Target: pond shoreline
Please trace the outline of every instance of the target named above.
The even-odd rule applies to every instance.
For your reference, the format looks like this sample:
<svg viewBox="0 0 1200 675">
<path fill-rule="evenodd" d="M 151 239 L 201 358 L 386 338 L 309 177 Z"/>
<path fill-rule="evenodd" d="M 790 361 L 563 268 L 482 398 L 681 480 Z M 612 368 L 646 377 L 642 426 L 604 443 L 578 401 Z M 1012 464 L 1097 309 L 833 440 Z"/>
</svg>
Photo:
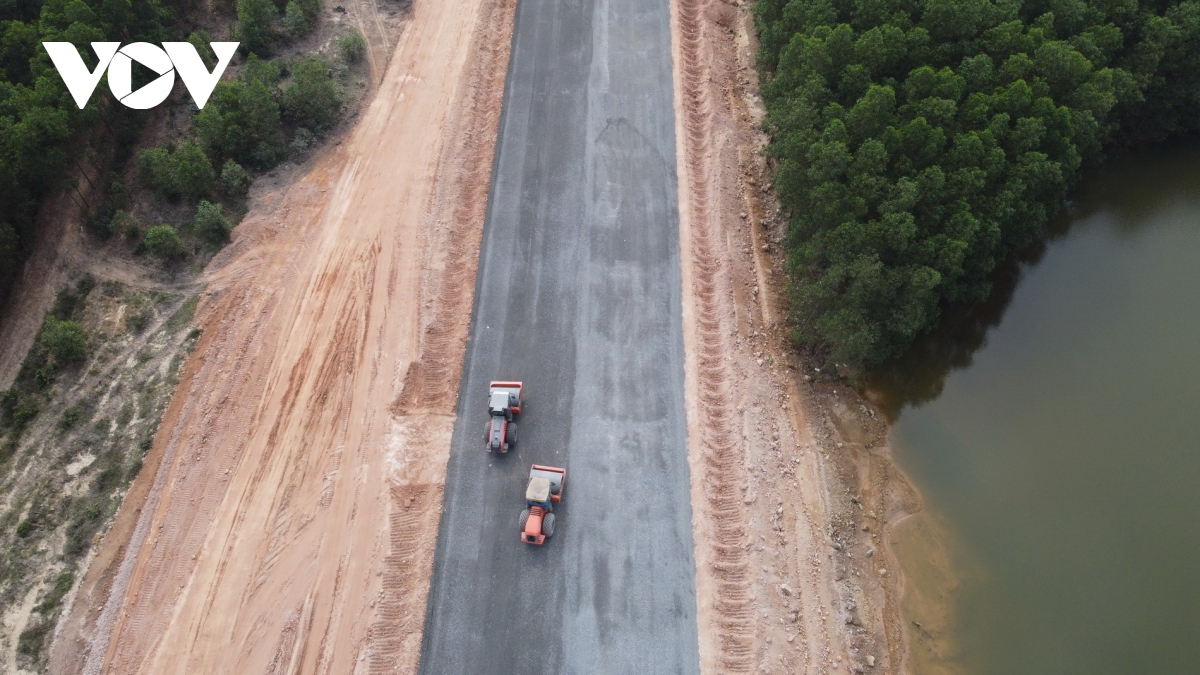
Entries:
<svg viewBox="0 0 1200 675">
<path fill-rule="evenodd" d="M 887 444 L 926 508 L 887 522 L 887 551 L 902 571 L 898 602 L 907 642 L 906 671 L 927 675 L 985 674 L 1014 672 L 1111 673 L 1188 670 L 1187 628 L 1200 618 L 1190 563 L 1200 551 L 1200 527 L 1186 516 L 1200 508 L 1194 410 L 1200 399 L 1200 366 L 1191 343 L 1200 326 L 1195 290 L 1200 287 L 1200 172 L 1200 144 L 1189 142 L 1128 153 L 1087 176 L 1042 245 L 1030 249 L 1000 272 L 992 300 L 943 318 L 943 325 L 878 374 L 863 391 L 891 420 Z"/>
</svg>

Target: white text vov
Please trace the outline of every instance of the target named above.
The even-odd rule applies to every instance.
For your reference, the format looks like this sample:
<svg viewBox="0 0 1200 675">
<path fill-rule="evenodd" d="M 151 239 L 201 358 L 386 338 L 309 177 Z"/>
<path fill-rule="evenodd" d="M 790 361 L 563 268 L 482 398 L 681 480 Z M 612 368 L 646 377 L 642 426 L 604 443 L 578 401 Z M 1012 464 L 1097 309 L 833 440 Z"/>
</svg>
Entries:
<svg viewBox="0 0 1200 675">
<path fill-rule="evenodd" d="M 214 42 L 209 44 L 219 60 L 212 72 L 208 71 L 193 45 L 186 42 L 164 42 L 161 47 L 145 42 L 136 42 L 121 47 L 120 42 L 92 42 L 91 45 L 99 61 L 94 71 L 89 71 L 74 45 L 68 42 L 42 42 L 72 96 L 80 109 L 84 108 L 103 75 L 107 69 L 109 87 L 115 97 L 128 108 L 147 109 L 160 104 L 170 93 L 174 85 L 174 76 L 177 71 L 198 108 L 203 108 L 238 46 L 239 42 Z M 131 68 L 134 60 L 159 74 L 159 78 L 132 92 Z"/>
</svg>

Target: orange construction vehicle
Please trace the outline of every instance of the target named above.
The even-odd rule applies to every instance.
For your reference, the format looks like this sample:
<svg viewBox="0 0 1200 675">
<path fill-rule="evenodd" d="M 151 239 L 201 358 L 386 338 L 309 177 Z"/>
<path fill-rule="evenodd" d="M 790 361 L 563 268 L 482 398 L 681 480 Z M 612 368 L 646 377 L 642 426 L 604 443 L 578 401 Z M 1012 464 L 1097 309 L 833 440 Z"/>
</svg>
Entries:
<svg viewBox="0 0 1200 675">
<path fill-rule="evenodd" d="M 505 453 L 517 443 L 517 425 L 513 418 L 522 411 L 523 383 L 512 381 L 491 381 L 489 389 L 489 410 L 490 418 L 484 436 L 485 446 L 488 452 Z"/>
<path fill-rule="evenodd" d="M 555 525 L 554 504 L 561 502 L 565 476 L 565 469 L 534 464 L 531 469 L 526 491 L 526 506 L 520 517 L 522 542 L 539 545 L 543 544 L 545 540 L 553 535 Z"/>
</svg>

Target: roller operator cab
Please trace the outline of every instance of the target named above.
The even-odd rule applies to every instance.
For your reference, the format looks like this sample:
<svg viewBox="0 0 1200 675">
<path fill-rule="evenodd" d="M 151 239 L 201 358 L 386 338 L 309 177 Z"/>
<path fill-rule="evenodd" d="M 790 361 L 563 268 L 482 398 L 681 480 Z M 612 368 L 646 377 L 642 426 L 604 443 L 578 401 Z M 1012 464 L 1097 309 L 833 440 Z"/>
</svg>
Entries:
<svg viewBox="0 0 1200 675">
<path fill-rule="evenodd" d="M 485 447 L 488 452 L 505 453 L 517 443 L 517 426 L 514 418 L 521 413 L 523 394 L 523 382 L 491 381 L 489 391 L 489 419 L 484 435 Z"/>
<path fill-rule="evenodd" d="M 554 533 L 555 523 L 554 505 L 561 501 L 565 482 L 565 469 L 534 464 L 531 469 L 525 495 L 526 505 L 520 516 L 522 542 L 541 546 Z"/>
</svg>

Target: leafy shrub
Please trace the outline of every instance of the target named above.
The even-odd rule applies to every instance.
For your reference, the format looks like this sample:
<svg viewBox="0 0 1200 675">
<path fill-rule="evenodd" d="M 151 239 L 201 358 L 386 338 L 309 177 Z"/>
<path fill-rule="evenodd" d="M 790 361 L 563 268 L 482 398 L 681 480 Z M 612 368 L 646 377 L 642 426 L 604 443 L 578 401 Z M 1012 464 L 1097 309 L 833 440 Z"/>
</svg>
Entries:
<svg viewBox="0 0 1200 675">
<path fill-rule="evenodd" d="M 0 394 L 0 412 L 6 424 L 8 420 L 20 399 L 19 393 L 14 389 L 11 388 Z"/>
<path fill-rule="evenodd" d="M 68 286 L 60 290 L 56 295 L 54 304 L 50 313 L 55 317 L 62 320 L 77 318 L 85 306 L 87 297 L 95 287 L 96 283 L 95 278 L 88 274 L 84 274 L 73 287 Z"/>
<path fill-rule="evenodd" d="M 123 209 L 127 207 L 129 195 L 127 187 L 124 181 L 119 177 L 115 177 L 110 182 L 108 190 L 109 198 L 111 204 L 114 209 Z"/>
<path fill-rule="evenodd" d="M 274 88 L 287 73 L 287 62 L 282 59 L 262 59 L 252 53 L 247 59 L 241 79 L 246 82 L 257 81 L 262 83 L 274 92 Z"/>
<path fill-rule="evenodd" d="M 164 147 L 153 147 L 140 151 L 138 159 L 139 175 L 142 181 L 156 192 L 162 199 L 179 195 L 179 188 L 169 150 Z"/>
<path fill-rule="evenodd" d="M 108 230 L 112 235 L 119 236 L 133 237 L 140 233 L 140 226 L 136 219 L 130 214 L 123 210 L 117 210 L 109 221 Z"/>
<path fill-rule="evenodd" d="M 298 126 L 318 131 L 328 128 L 336 121 L 341 111 L 344 101 L 340 88 L 331 75 L 330 66 L 323 58 L 308 56 L 295 65 L 291 83 L 282 93 L 283 109 L 289 120 Z"/>
<path fill-rule="evenodd" d="M 48 315 L 38 338 L 39 344 L 44 347 L 57 365 L 69 364 L 80 361 L 86 356 L 88 336 L 80 324 L 74 321 L 58 319 Z"/>
<path fill-rule="evenodd" d="M 195 119 L 195 129 L 204 145 L 219 156 L 233 159 L 241 164 L 264 168 L 272 167 L 285 155 L 284 137 L 279 106 L 267 84 L 257 77 L 250 77 L 251 69 L 248 63 L 246 74 L 236 82 L 222 82 L 217 85 L 209 102 Z"/>
<path fill-rule="evenodd" d="M 193 221 L 193 227 L 196 233 L 208 240 L 217 243 L 222 243 L 228 240 L 231 229 L 231 223 L 225 215 L 221 205 L 202 200 L 198 203 L 197 212 Z"/>
<path fill-rule="evenodd" d="M 352 29 L 349 33 L 337 39 L 337 48 L 339 53 L 344 60 L 349 63 L 356 63 L 362 60 L 366 52 L 366 43 L 361 33 L 356 29 Z"/>
<path fill-rule="evenodd" d="M 197 30 L 188 35 L 187 42 L 194 47 L 206 67 L 210 70 L 216 65 L 217 61 L 215 54 L 210 45 L 212 38 L 208 32 L 203 30 Z"/>
<path fill-rule="evenodd" d="M 174 176 L 179 192 L 190 202 L 209 192 L 213 187 L 215 180 L 215 173 L 209 160 L 200 146 L 193 140 L 188 140 L 170 156 Z"/>
<path fill-rule="evenodd" d="M 12 427 L 15 429 L 22 429 L 40 413 L 40 407 L 36 401 L 26 400 L 22 400 L 14 409 L 12 415 Z"/>
<path fill-rule="evenodd" d="M 17 653 L 31 659 L 39 659 L 45 646 L 46 637 L 50 634 L 53 628 L 53 621 L 45 620 L 33 621 L 20 635 L 18 639 Z"/>
<path fill-rule="evenodd" d="M 215 180 L 215 174 L 211 164 L 203 149 L 193 140 L 188 140 L 173 153 L 163 147 L 146 148 L 139 155 L 139 173 L 143 181 L 155 190 L 158 195 L 164 198 L 182 196 L 192 201 L 211 190 Z"/>
<path fill-rule="evenodd" d="M 236 33 L 243 49 L 248 52 L 266 53 L 275 34 L 271 24 L 278 15 L 278 8 L 269 0 L 237 0 L 237 24 Z"/>
<path fill-rule="evenodd" d="M 69 557 L 76 557 L 87 551 L 91 544 L 92 538 L 103 522 L 103 511 L 93 503 L 85 508 L 73 518 L 67 528 L 64 554 Z M 92 493 L 102 493 L 114 486 L 119 477 L 119 467 L 115 468 L 111 466 L 111 461 L 107 456 L 101 460 L 105 465 L 93 480 L 91 487 Z"/>
<path fill-rule="evenodd" d="M 175 228 L 167 224 L 161 224 L 149 229 L 143 239 L 143 245 L 154 255 L 166 259 L 179 255 L 183 250 L 183 243 Z"/>
<path fill-rule="evenodd" d="M 52 611 L 59 606 L 62 600 L 74 585 L 75 579 L 74 575 L 70 572 L 64 572 L 59 575 L 56 580 L 54 585 L 43 601 L 38 607 L 38 610 L 43 613 Z"/>
<path fill-rule="evenodd" d="M 322 0 L 290 0 L 297 3 L 300 9 L 303 13 L 314 25 L 317 21 L 323 6 Z"/>
<path fill-rule="evenodd" d="M 242 166 L 230 158 L 225 163 L 221 170 L 220 181 L 222 190 L 225 195 L 232 198 L 244 197 L 247 193 L 253 178 Z"/>
<path fill-rule="evenodd" d="M 289 0 L 285 8 L 284 17 L 284 26 L 289 36 L 293 38 L 298 38 L 308 34 L 313 29 L 313 22 L 304 12 L 295 0 Z"/>
</svg>

